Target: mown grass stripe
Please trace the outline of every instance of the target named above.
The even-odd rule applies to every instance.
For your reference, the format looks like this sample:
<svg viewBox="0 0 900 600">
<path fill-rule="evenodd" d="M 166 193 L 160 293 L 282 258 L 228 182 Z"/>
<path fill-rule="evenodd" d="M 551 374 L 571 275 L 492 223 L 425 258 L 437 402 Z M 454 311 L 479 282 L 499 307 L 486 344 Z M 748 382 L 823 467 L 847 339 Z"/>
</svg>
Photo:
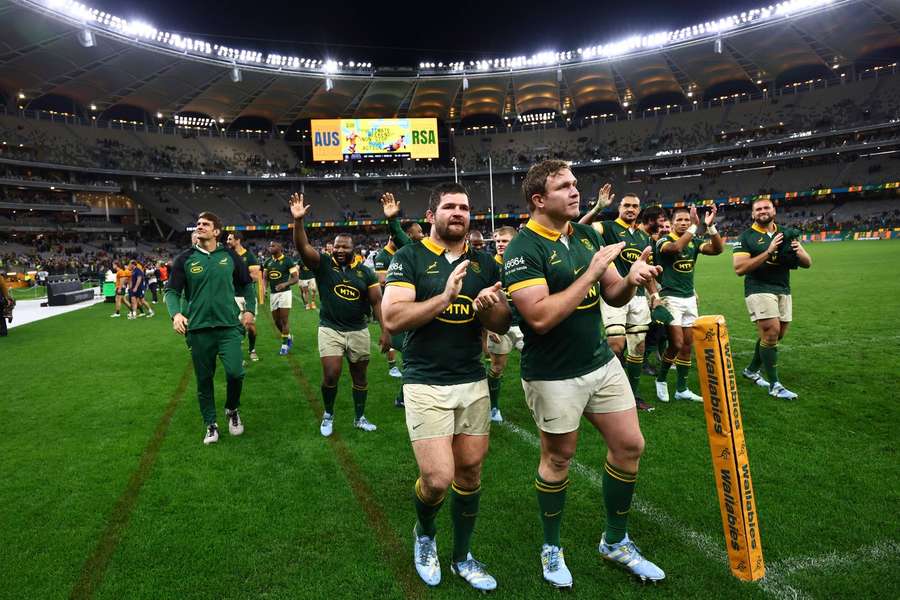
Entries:
<svg viewBox="0 0 900 600">
<path fill-rule="evenodd" d="M 106 525 L 93 551 L 84 564 L 78 578 L 70 594 L 71 599 L 84 599 L 91 598 L 103 580 L 108 565 L 127 528 L 141 489 L 148 478 L 158 455 L 172 418 L 184 395 L 192 370 L 190 362 L 184 370 L 175 391 L 142 454 L 138 466 L 132 474 L 126 487 L 113 508 Z"/>
<path fill-rule="evenodd" d="M 343 473 L 350 485 L 353 495 L 365 514 L 383 558 L 402 590 L 405 598 L 412 599 L 424 598 L 424 584 L 413 576 L 409 562 L 411 549 L 402 543 L 397 533 L 391 526 L 374 493 L 365 478 L 342 437 L 336 430 L 328 439 Z M 294 355 L 289 353 L 288 360 L 292 372 L 317 420 L 321 420 L 323 412 L 317 392 L 310 383 Z M 273 325 L 273 336 L 280 337 L 272 322 L 266 319 L 268 325 Z"/>
</svg>

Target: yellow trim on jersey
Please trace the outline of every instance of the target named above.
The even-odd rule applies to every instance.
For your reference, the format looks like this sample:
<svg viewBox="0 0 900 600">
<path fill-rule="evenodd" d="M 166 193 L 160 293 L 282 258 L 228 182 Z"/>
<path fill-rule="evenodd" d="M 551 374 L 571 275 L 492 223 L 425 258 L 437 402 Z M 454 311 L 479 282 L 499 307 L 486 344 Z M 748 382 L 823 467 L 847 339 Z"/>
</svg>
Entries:
<svg viewBox="0 0 900 600">
<path fill-rule="evenodd" d="M 289 273 L 299 273 L 300 271 L 300 270 L 299 266 L 295 265 L 289 269 Z"/>
<path fill-rule="evenodd" d="M 376 282 L 369 285 L 368 288 L 376 287 L 380 287 L 381 284 L 378 282 Z"/>
<path fill-rule="evenodd" d="M 494 256 L 494 259 L 496 263 L 501 265 L 503 264 L 503 260 L 501 255 L 498 254 Z"/>
<path fill-rule="evenodd" d="M 396 249 L 392 249 L 393 244 L 391 243 L 393 242 L 389 242 L 389 243 L 385 245 L 383 249 L 385 250 L 385 252 L 392 256 L 396 253 Z"/>
<path fill-rule="evenodd" d="M 546 277 L 542 277 L 538 278 L 534 278 L 521 281 L 511 285 L 508 288 L 508 293 L 512 294 L 514 292 L 522 289 L 539 285 L 547 285 Z"/>
<path fill-rule="evenodd" d="M 741 252 L 733 252 L 733 256 L 737 256 L 742 255 L 751 256 L 751 253 L 747 252 L 739 251 Z"/>
<path fill-rule="evenodd" d="M 393 281 L 395 282 L 388 282 L 387 281 L 386 286 L 396 286 L 408 288 L 415 290 L 415 285 L 411 284 L 412 283 L 397 281 Z"/>
<path fill-rule="evenodd" d="M 621 218 L 617 218 L 614 223 L 616 223 L 623 227 L 627 229 L 631 229 L 632 226 L 631 226 L 624 222 Z"/>
<path fill-rule="evenodd" d="M 757 232 L 765 234 L 769 234 L 770 232 L 763 228 L 759 226 L 758 225 L 757 223 L 753 223 L 751 227 L 751 229 Z M 774 231 L 770 233 L 777 233 L 778 229 L 777 223 L 776 225 L 775 223 L 774 227 Z"/>
<path fill-rule="evenodd" d="M 427 237 L 423 238 L 421 243 L 429 250 L 433 253 L 437 255 L 441 255 L 446 249 L 431 240 L 431 239 Z"/>
<path fill-rule="evenodd" d="M 532 218 L 526 223 L 526 227 L 535 233 L 545 238 L 555 242 L 561 237 L 561 233 L 543 226 Z M 571 222 L 567 222 L 567 226 L 566 235 L 570 236 L 575 232 Z"/>
</svg>

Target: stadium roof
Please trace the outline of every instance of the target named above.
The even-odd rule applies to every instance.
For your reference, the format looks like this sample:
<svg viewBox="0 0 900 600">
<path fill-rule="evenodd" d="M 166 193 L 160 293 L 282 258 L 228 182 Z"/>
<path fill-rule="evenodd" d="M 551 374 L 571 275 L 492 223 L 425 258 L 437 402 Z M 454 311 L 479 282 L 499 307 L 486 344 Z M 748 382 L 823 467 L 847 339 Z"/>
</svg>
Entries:
<svg viewBox="0 0 900 600">
<path fill-rule="evenodd" d="M 49 94 L 69 98 L 86 109 L 93 105 L 98 113 L 125 104 L 168 118 L 181 113 L 199 113 L 228 124 L 242 117 L 259 117 L 285 127 L 299 119 L 321 117 L 436 117 L 450 120 L 473 117 L 511 118 L 535 111 L 567 113 L 604 103 L 618 109 L 665 99 L 701 98 L 713 92 L 724 93 L 774 86 L 793 74 L 836 71 L 900 46 L 900 0 L 838 0 L 805 12 L 714 35 L 590 60 L 568 60 L 555 54 L 552 60 L 500 70 L 493 67 L 456 72 L 429 68 L 388 73 L 377 66 L 352 72 L 334 65 L 291 70 L 270 57 L 255 57 L 247 64 L 207 42 L 191 41 L 206 46 L 208 56 L 148 42 L 145 36 L 95 27 L 51 9 L 64 1 L 0 0 L 0 92 L 29 102 Z"/>
</svg>

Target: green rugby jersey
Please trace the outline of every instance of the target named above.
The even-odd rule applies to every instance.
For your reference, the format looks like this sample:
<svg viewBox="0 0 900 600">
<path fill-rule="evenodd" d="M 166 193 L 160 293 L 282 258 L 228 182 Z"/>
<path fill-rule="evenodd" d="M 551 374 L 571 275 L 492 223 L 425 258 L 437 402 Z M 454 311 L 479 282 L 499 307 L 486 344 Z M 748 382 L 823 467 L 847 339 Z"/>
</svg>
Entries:
<svg viewBox="0 0 900 600">
<path fill-rule="evenodd" d="M 415 301 L 420 302 L 443 293 L 448 277 L 460 261 L 471 260 L 460 294 L 440 315 L 421 327 L 407 332 L 404 347 L 403 382 L 410 383 L 436 385 L 451 385 L 478 381 L 486 377 L 481 359 L 482 347 L 481 337 L 482 325 L 475 312 L 473 301 L 481 290 L 501 280 L 497 264 L 489 254 L 466 247 L 464 254 L 451 263 L 445 255 L 445 249 L 425 237 L 421 243 L 407 245 L 396 252 L 389 268 L 386 284 L 405 287 L 415 290 Z"/>
<path fill-rule="evenodd" d="M 247 311 L 255 312 L 257 302 L 255 289 L 246 264 L 233 250 L 220 244 L 210 253 L 195 246 L 181 253 L 174 259 L 165 295 L 166 305 L 171 317 L 181 313 L 188 317 L 188 331 L 213 327 L 227 327 L 240 325 L 238 307 L 234 300 L 236 294 L 245 297 Z"/>
<path fill-rule="evenodd" d="M 650 236 L 642 229 L 636 226 L 633 230 L 620 217 L 615 220 L 596 223 L 592 226 L 599 231 L 605 245 L 610 245 L 625 242 L 625 246 L 619 256 L 615 259 L 614 263 L 618 272 L 623 278 L 627 277 L 634 262 L 638 259 L 645 248 L 653 245 Z M 636 295 L 645 296 L 645 290 L 642 285 L 636 291 Z M 651 256 L 648 262 L 653 265 Z"/>
<path fill-rule="evenodd" d="M 695 296 L 694 285 L 694 267 L 701 248 L 704 242 L 694 237 L 690 241 L 678 254 L 665 253 L 661 251 L 667 244 L 676 242 L 680 237 L 673 232 L 666 236 L 659 239 L 656 244 L 656 258 L 663 271 L 658 280 L 661 296 L 669 296 L 687 298 Z"/>
<path fill-rule="evenodd" d="M 780 264 L 777 252 L 767 259 L 760 267 L 744 276 L 744 289 L 745 297 L 757 293 L 790 294 L 790 267 Z M 738 243 L 733 249 L 733 255 L 747 255 L 751 257 L 755 257 L 766 252 L 774 236 L 780 231 L 777 225 L 771 234 L 754 223 L 751 228 L 744 231 L 738 238 Z"/>
<path fill-rule="evenodd" d="M 392 249 L 388 245 L 384 245 L 376 254 L 373 260 L 375 274 L 386 274 L 390 265 L 392 259 L 396 252 L 396 249 Z"/>
<path fill-rule="evenodd" d="M 300 263 L 297 265 L 300 266 L 300 280 L 311 280 L 315 278 L 315 273 L 304 264 Z"/>
<path fill-rule="evenodd" d="M 348 266 L 340 266 L 330 254 L 320 253 L 319 265 L 314 271 L 316 281 L 322 306 L 320 312 L 320 326 L 343 332 L 358 331 L 367 328 L 366 318 L 370 311 L 369 288 L 380 285 L 373 270 L 363 264 L 361 256 L 356 256 Z"/>
<path fill-rule="evenodd" d="M 550 331 L 542 335 L 535 332 L 524 318 L 520 321 L 524 344 L 521 361 L 521 377 L 525 380 L 556 380 L 569 379 L 589 373 L 604 365 L 614 357 L 605 338 L 600 305 L 600 285 L 595 283 L 577 309 Z M 504 285 L 510 294 L 533 285 L 547 285 L 550 294 L 558 293 L 571 285 L 590 263 L 596 251 L 604 245 L 598 233 L 589 226 L 570 222 L 566 238 L 530 219 L 526 225 L 510 243 L 504 252 Z"/>
<path fill-rule="evenodd" d="M 249 268 L 254 266 L 259 267 L 261 266 L 257 256 L 253 252 L 248 249 L 244 248 L 244 253 L 236 253 L 238 257 L 242 260 L 247 267 L 249 272 Z M 256 283 L 255 280 L 252 284 L 255 294 L 256 292 Z M 238 292 L 238 297 L 240 294 Z"/>
<path fill-rule="evenodd" d="M 270 293 L 275 293 L 287 290 L 277 290 L 275 286 L 281 283 L 285 283 L 289 280 L 291 272 L 299 270 L 299 268 L 291 258 L 283 254 L 278 260 L 272 257 L 265 261 L 263 267 L 266 273 L 266 278 L 268 281 Z"/>
<path fill-rule="evenodd" d="M 521 323 L 521 316 L 511 299 L 508 289 L 505 286 L 503 289 L 510 307 L 511 313 L 511 326 L 519 326 Z M 500 270 L 501 280 L 503 280 L 503 269 L 504 263 L 502 255 L 495 255 L 494 259 Z"/>
</svg>

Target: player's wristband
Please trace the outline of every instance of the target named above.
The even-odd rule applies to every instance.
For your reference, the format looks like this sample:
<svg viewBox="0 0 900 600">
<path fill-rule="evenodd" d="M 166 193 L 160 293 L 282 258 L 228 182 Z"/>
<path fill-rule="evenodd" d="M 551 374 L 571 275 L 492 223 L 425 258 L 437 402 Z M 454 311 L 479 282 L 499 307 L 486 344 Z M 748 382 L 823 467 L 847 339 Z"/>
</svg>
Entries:
<svg viewBox="0 0 900 600">
<path fill-rule="evenodd" d="M 696 224 L 692 224 L 687 230 L 692 236 L 696 235 L 696 234 L 698 227 Z"/>
<path fill-rule="evenodd" d="M 709 235 L 714 236 L 718 235 L 718 232 L 715 225 L 709 225 L 707 229 Z"/>
</svg>

